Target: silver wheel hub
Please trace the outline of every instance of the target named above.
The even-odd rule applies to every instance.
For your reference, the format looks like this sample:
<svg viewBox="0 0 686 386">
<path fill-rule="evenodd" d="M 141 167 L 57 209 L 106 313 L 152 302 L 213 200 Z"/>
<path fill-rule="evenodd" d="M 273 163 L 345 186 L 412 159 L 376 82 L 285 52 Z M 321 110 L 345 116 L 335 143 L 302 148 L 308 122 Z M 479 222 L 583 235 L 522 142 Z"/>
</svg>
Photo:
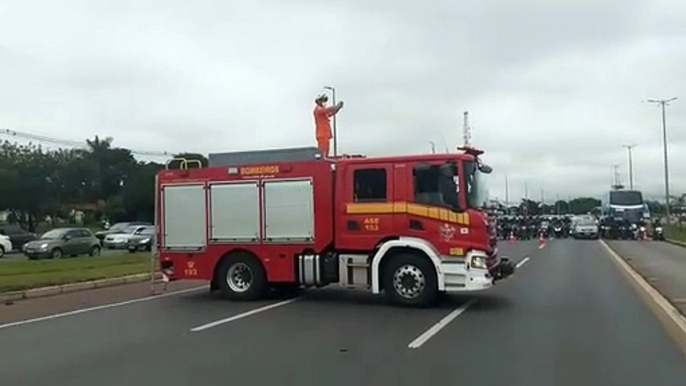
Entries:
<svg viewBox="0 0 686 386">
<path fill-rule="evenodd" d="M 229 268 L 226 279 L 228 285 L 232 291 L 240 293 L 247 291 L 250 287 L 252 283 L 252 272 L 249 266 L 244 263 L 240 262 L 234 264 Z"/>
<path fill-rule="evenodd" d="M 422 271 L 418 267 L 408 264 L 400 267 L 393 273 L 393 285 L 396 292 L 397 293 L 404 298 L 409 299 L 413 299 L 417 297 L 422 293 L 426 286 L 426 278 Z"/>
</svg>

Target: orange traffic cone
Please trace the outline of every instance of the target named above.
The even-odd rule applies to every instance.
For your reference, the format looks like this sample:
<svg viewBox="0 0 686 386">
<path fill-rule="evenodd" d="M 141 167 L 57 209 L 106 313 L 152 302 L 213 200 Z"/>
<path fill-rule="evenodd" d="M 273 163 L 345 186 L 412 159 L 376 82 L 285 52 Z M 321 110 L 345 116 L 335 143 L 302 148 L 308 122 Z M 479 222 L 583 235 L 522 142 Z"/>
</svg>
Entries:
<svg viewBox="0 0 686 386">
<path fill-rule="evenodd" d="M 544 239 L 543 234 L 540 234 L 539 237 L 539 249 L 543 249 L 545 247 L 546 243 L 545 238 Z"/>
<path fill-rule="evenodd" d="M 516 239 L 514 235 L 514 232 L 511 232 L 509 238 L 509 242 L 511 243 L 515 243 Z"/>
</svg>

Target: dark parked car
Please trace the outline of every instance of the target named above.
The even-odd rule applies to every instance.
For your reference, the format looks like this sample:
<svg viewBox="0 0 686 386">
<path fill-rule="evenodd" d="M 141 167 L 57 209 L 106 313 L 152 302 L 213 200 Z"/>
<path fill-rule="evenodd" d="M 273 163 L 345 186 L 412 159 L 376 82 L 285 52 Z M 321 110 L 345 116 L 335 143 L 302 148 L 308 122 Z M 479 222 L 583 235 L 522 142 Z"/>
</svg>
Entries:
<svg viewBox="0 0 686 386">
<path fill-rule="evenodd" d="M 9 237 L 12 244 L 13 249 L 17 250 L 21 250 L 22 246 L 28 242 L 38 239 L 35 233 L 28 232 L 16 225 L 0 225 L 0 235 L 5 235 Z"/>
<path fill-rule="evenodd" d="M 38 240 L 32 241 L 26 244 L 24 252 L 28 258 L 33 260 L 43 258 L 59 259 L 63 256 L 76 256 L 86 254 L 93 256 L 99 255 L 101 251 L 100 243 L 96 237 L 86 228 L 58 228 L 47 232 L 41 236 Z"/>
<path fill-rule="evenodd" d="M 155 239 L 155 235 L 156 231 L 154 226 L 150 226 L 145 228 L 140 232 L 130 237 L 127 242 L 127 249 L 132 253 L 140 251 L 151 251 L 151 246 Z"/>
<path fill-rule="evenodd" d="M 95 235 L 101 243 L 107 235 L 121 233 L 125 232 L 129 227 L 136 225 L 153 225 L 146 222 L 139 222 L 135 221 L 133 222 L 124 222 L 116 223 L 106 230 L 100 231 L 95 234 Z"/>
</svg>

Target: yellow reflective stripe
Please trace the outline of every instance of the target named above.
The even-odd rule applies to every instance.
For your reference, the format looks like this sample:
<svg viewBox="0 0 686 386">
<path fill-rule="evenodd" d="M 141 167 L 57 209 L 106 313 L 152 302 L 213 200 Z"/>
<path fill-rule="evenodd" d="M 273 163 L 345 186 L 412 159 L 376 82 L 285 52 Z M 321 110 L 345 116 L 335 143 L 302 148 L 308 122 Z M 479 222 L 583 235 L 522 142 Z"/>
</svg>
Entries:
<svg viewBox="0 0 686 386">
<path fill-rule="evenodd" d="M 425 217 L 442 221 L 464 225 L 470 225 L 469 216 L 465 213 L 456 213 L 447 209 L 428 206 L 419 204 L 402 202 L 393 202 L 389 203 L 350 203 L 346 204 L 346 214 L 402 214 L 404 213 L 420 217 Z"/>
<path fill-rule="evenodd" d="M 351 214 L 376 214 L 393 213 L 393 203 L 350 203 L 346 205 L 346 213 Z"/>
</svg>

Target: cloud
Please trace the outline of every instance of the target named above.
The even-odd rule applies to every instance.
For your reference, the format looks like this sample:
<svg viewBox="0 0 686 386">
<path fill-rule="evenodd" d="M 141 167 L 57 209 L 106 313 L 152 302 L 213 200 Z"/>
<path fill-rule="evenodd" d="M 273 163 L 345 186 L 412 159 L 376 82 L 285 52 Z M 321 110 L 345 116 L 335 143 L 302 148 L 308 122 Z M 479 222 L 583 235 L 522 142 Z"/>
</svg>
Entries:
<svg viewBox="0 0 686 386">
<path fill-rule="evenodd" d="M 487 151 L 486 158 L 494 167 L 489 193 L 503 197 L 505 174 L 510 182 L 510 198 L 522 196 L 525 181 L 531 192 L 545 191 L 547 196 L 601 195 L 608 188 L 613 164 L 620 164 L 625 181 L 627 155 L 621 144 L 635 143 L 635 179 L 637 187 L 656 197 L 663 193 L 660 110 L 642 100 L 674 96 L 686 89 L 683 70 L 686 66 L 686 3 L 677 0 L 525 1 L 454 2 L 438 1 L 425 4 L 407 0 L 255 1 L 112 1 L 22 1 L 5 2 L 0 9 L 0 126 L 77 140 L 97 135 L 114 137 L 116 145 L 148 150 L 210 152 L 313 145 L 312 99 L 326 84 L 334 85 L 346 105 L 339 118 L 339 146 L 342 151 L 375 155 L 419 153 L 430 150 L 430 140 L 440 149 L 453 148 L 461 141 L 462 112 L 469 109 L 474 143 Z M 686 100 L 677 100 L 668 110 L 672 189 L 686 193 Z"/>
</svg>

